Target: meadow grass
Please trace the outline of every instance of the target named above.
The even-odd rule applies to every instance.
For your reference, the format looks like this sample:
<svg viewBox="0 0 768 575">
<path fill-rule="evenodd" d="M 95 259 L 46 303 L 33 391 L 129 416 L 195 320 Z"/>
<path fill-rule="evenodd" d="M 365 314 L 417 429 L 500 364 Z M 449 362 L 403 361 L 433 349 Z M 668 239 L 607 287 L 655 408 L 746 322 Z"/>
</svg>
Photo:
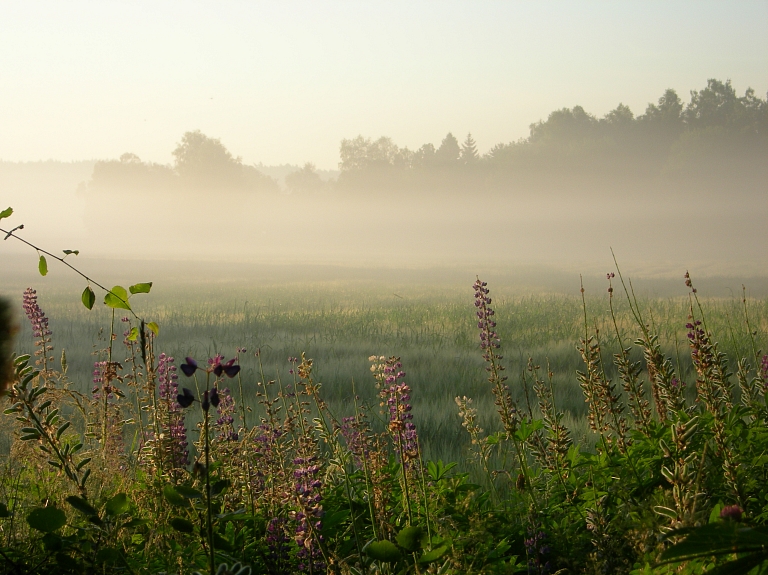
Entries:
<svg viewBox="0 0 768 575">
<path fill-rule="evenodd" d="M 368 359 L 370 355 L 400 356 L 413 392 L 413 411 L 426 458 L 460 461 L 469 441 L 461 428 L 454 397 L 473 397 L 482 428 L 492 430 L 500 427 L 480 355 L 470 285 L 381 286 L 368 282 L 297 282 L 293 284 L 234 290 L 205 284 L 175 290 L 171 295 L 150 295 L 140 304 L 143 316 L 157 322 L 161 330 L 155 350 L 177 358 L 192 357 L 234 356 L 236 348 L 247 349 L 241 356 L 244 401 L 257 418 L 259 410 L 255 394 L 261 370 L 255 353 L 258 349 L 266 380 L 290 380 L 288 358 L 304 355 L 315 360 L 315 373 L 331 410 L 340 417 L 350 415 L 353 389 L 363 402 L 376 406 L 378 402 Z M 564 411 L 575 436 L 587 445 L 594 443 L 584 418 L 587 407 L 574 374 L 584 366 L 576 347 L 585 330 L 581 296 L 557 294 L 517 294 L 514 286 L 501 286 L 493 296 L 504 359 L 514 399 L 526 403 L 522 374 L 530 360 L 552 370 L 557 407 Z M 107 344 L 112 311 L 100 305 L 87 312 L 69 291 L 54 290 L 50 296 L 41 290 L 40 303 L 51 319 L 57 361 L 65 349 L 69 378 L 78 392 L 90 393 L 93 365 Z M 674 359 L 682 381 L 694 380 L 685 327 L 691 303 L 689 297 L 645 297 L 638 302 L 653 330 L 659 335 L 664 354 Z M 708 327 L 722 338 L 719 348 L 734 360 L 748 353 L 750 342 L 744 327 L 742 301 L 737 298 L 704 298 Z M 616 381 L 616 370 L 610 355 L 618 351 L 618 342 L 608 311 L 608 291 L 586 295 L 586 311 L 590 332 L 599 329 L 607 376 Z M 640 335 L 623 294 L 614 293 L 617 320 L 625 347 Z M 747 300 L 752 326 L 763 341 L 768 330 L 768 298 Z M 18 351 L 28 350 L 32 337 L 28 322 L 21 322 Z M 641 359 L 636 349 L 631 357 Z"/>
<path fill-rule="evenodd" d="M 282 574 L 303 572 L 315 575 L 513 573 L 701 573 L 767 530 L 766 405 L 768 298 L 706 297 L 706 281 L 694 288 L 687 276 L 674 297 L 632 296 L 620 289 L 597 288 L 571 294 L 524 291 L 513 285 L 494 286 L 492 301 L 485 282 L 430 284 L 361 281 L 297 281 L 245 286 L 220 281 L 137 294 L 130 304 L 144 319 L 159 323 L 159 335 L 123 311 L 100 306 L 85 312 L 71 289 L 27 291 L 17 350 L 34 356 L 16 358 L 3 425 L 8 442 L 0 474 L 0 566 L 15 573 L 250 573 Z M 676 555 L 678 533 L 692 534 L 685 548 L 698 550 L 678 569 L 658 562 Z M 765 549 L 746 548 L 753 566 L 768 559 Z M 705 538 L 714 534 L 728 544 L 714 551 Z M 673 530 L 703 526 L 703 535 Z"/>
</svg>

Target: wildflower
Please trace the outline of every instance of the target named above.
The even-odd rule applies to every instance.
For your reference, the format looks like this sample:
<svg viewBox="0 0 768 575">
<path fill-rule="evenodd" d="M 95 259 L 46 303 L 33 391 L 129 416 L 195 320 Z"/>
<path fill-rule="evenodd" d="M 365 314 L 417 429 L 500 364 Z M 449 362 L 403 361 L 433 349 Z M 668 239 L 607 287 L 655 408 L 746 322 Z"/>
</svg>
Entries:
<svg viewBox="0 0 768 575">
<path fill-rule="evenodd" d="M 220 393 L 215 387 L 211 396 L 211 403 L 217 410 L 218 418 L 215 423 L 220 430 L 219 438 L 224 440 L 231 441 L 237 441 L 238 435 L 234 428 L 234 417 L 235 407 L 234 400 L 228 388 L 222 389 Z"/>
<path fill-rule="evenodd" d="M 531 574 L 543 575 L 549 573 L 551 566 L 550 562 L 546 559 L 551 550 L 549 546 L 545 543 L 547 536 L 545 532 L 540 530 L 529 528 L 529 536 L 524 542 L 528 559 L 528 573 Z"/>
<path fill-rule="evenodd" d="M 49 321 L 45 314 L 37 303 L 36 289 L 28 288 L 24 291 L 23 298 L 23 308 L 31 324 L 34 338 L 39 338 L 35 345 L 41 349 L 35 350 L 35 356 L 39 357 L 36 363 L 43 366 L 43 371 L 47 370 L 48 363 L 53 361 L 53 358 L 48 355 L 54 348 L 50 345 L 52 332 L 49 328 Z"/>
<path fill-rule="evenodd" d="M 322 535 L 318 532 L 323 528 L 321 519 L 324 514 L 321 503 L 323 498 L 320 490 L 322 483 L 318 478 L 320 470 L 316 455 L 311 455 L 304 457 L 297 457 L 292 461 L 296 466 L 293 474 L 295 482 L 294 487 L 299 509 L 294 515 L 297 522 L 295 540 L 299 548 L 297 555 L 300 562 L 298 566 L 300 571 L 308 571 L 314 573 L 322 573 L 325 568 L 321 551 L 318 546 L 318 541 L 322 541 Z"/>
<path fill-rule="evenodd" d="M 492 384 L 495 401 L 506 433 L 514 433 L 518 426 L 520 418 L 517 407 L 511 396 L 509 388 L 506 384 L 507 376 L 501 374 L 505 368 L 501 363 L 503 356 L 494 351 L 500 348 L 500 339 L 495 330 L 496 322 L 491 319 L 496 313 L 490 306 L 492 300 L 489 296 L 489 290 L 486 283 L 478 279 L 473 285 L 475 292 L 475 307 L 477 308 L 478 326 L 480 333 L 480 346 L 483 351 L 483 358 L 487 364 L 485 369 L 489 374 L 488 381 Z"/>
<path fill-rule="evenodd" d="M 240 365 L 235 365 L 236 357 L 223 364 L 221 362 L 222 357 L 215 365 L 213 368 L 213 373 L 219 378 L 223 373 L 227 375 L 227 377 L 232 378 L 239 373 L 240 369 Z"/>
<path fill-rule="evenodd" d="M 406 374 L 401 370 L 402 364 L 399 358 L 394 356 L 377 365 L 375 375 L 380 388 L 381 407 L 387 407 L 388 415 L 388 429 L 394 440 L 402 463 L 407 465 L 417 459 L 419 450 L 416 429 L 412 421 L 410 398 L 410 387 L 402 380 Z"/>
<path fill-rule="evenodd" d="M 224 373 L 231 379 L 240 372 L 240 365 L 235 365 L 236 357 L 222 364 L 223 357 L 218 353 L 217 355 L 207 360 L 207 367 L 205 371 L 209 373 L 214 373 L 218 378 Z M 185 362 L 180 366 L 182 371 L 187 377 L 191 377 L 198 369 L 202 369 L 194 359 L 190 357 L 186 357 Z"/>
<path fill-rule="evenodd" d="M 103 371 L 106 366 L 107 362 L 105 361 L 98 361 L 94 363 L 94 369 L 92 373 L 92 381 L 94 385 L 92 391 L 92 397 L 97 400 L 100 397 L 99 392 L 101 385 L 103 381 Z"/>
<path fill-rule="evenodd" d="M 266 530 L 266 541 L 269 551 L 267 555 L 267 560 L 272 568 L 272 572 L 284 572 L 283 566 L 289 562 L 289 539 L 285 532 L 286 528 L 286 520 L 282 517 L 274 517 L 268 522 Z"/>
<path fill-rule="evenodd" d="M 182 371 L 187 377 L 191 377 L 197 369 L 199 369 L 197 362 L 191 357 L 185 357 L 185 363 L 182 363 L 180 367 Z"/>
<path fill-rule="evenodd" d="M 186 408 L 190 406 L 195 400 L 193 393 L 187 388 L 182 388 L 182 394 L 177 394 L 177 402 L 182 408 Z"/>
<path fill-rule="evenodd" d="M 178 397 L 186 398 L 177 394 L 178 389 L 176 368 L 173 358 L 162 352 L 158 358 L 158 393 L 161 404 L 167 413 L 167 434 L 168 441 L 167 448 L 170 452 L 173 464 L 179 467 L 185 467 L 189 464 L 188 457 L 189 452 L 183 413 L 181 408 L 188 406 L 179 401 Z M 160 421 L 166 420 L 163 416 Z M 189 405 L 194 398 L 191 398 Z M 176 398 L 176 403 L 172 400 Z"/>
<path fill-rule="evenodd" d="M 39 306 L 37 302 L 37 298 L 36 291 L 31 288 L 27 288 L 24 292 L 23 297 L 23 308 L 32 326 L 34 337 L 44 337 L 52 334 L 48 327 L 48 319 L 45 314 Z"/>
<path fill-rule="evenodd" d="M 738 522 L 742 520 L 743 511 L 739 505 L 729 505 L 731 506 L 726 506 L 721 509 L 720 516 L 721 519 Z"/>
</svg>

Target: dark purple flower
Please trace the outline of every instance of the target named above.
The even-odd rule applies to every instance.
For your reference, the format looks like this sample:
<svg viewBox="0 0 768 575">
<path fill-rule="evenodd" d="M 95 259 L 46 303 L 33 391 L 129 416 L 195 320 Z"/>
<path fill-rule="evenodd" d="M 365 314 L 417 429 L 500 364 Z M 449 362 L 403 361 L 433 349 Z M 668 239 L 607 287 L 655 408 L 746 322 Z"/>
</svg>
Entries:
<svg viewBox="0 0 768 575">
<path fill-rule="evenodd" d="M 218 392 L 218 391 L 215 387 L 211 390 L 210 397 L 210 404 L 214 406 L 216 408 L 218 407 L 220 402 L 220 398 Z"/>
<path fill-rule="evenodd" d="M 737 521 L 741 521 L 743 515 L 743 511 L 739 505 L 732 505 L 723 507 L 720 513 L 720 518 L 727 520 Z"/>
<path fill-rule="evenodd" d="M 229 378 L 233 378 L 240 370 L 240 366 L 235 364 L 236 358 L 234 358 L 223 364 L 220 361 L 216 363 L 213 369 L 213 373 L 218 377 L 222 375 L 222 373 L 226 374 Z"/>
<path fill-rule="evenodd" d="M 190 357 L 186 357 L 185 362 L 180 365 L 181 370 L 187 377 L 191 377 L 198 368 L 198 364 L 194 359 Z"/>
<path fill-rule="evenodd" d="M 179 405 L 183 408 L 189 407 L 195 400 L 194 396 L 191 391 L 187 388 L 182 388 L 182 394 L 177 395 L 177 401 Z"/>
<path fill-rule="evenodd" d="M 203 394 L 203 397 L 201 403 L 202 409 L 206 412 L 208 411 L 210 406 L 209 395 L 209 391 L 206 390 Z"/>
</svg>

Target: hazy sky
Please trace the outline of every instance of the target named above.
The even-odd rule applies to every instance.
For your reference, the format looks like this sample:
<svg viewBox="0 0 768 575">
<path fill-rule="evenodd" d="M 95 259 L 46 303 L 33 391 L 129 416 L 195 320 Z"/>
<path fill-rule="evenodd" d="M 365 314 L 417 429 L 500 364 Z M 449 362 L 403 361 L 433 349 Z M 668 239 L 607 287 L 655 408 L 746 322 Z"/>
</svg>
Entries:
<svg viewBox="0 0 768 575">
<path fill-rule="evenodd" d="M 0 2 L 0 160 L 113 158 L 130 150 L 145 159 L 169 164 L 173 148 L 185 131 L 199 129 L 222 142 L 245 161 L 269 164 L 314 162 L 321 168 L 337 168 L 339 140 L 346 137 L 388 135 L 398 144 L 416 148 L 428 141 L 437 145 L 449 130 L 461 139 L 471 130 L 482 153 L 495 144 L 528 136 L 528 125 L 558 108 L 579 104 L 600 116 L 623 101 L 638 115 L 669 86 L 688 99 L 688 90 L 704 88 L 707 78 L 730 79 L 740 94 L 750 85 L 764 98 L 768 87 L 768 2 L 627 2 L 403 2 L 287 2 L 53 1 Z"/>
</svg>

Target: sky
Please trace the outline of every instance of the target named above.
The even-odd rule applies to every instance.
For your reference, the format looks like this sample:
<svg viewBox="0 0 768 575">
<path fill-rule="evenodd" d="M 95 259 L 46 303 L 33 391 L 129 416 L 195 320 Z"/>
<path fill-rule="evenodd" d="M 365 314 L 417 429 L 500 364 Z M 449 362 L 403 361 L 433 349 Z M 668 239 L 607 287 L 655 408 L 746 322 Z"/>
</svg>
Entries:
<svg viewBox="0 0 768 575">
<path fill-rule="evenodd" d="M 197 129 L 217 139 L 245 162 L 269 165 L 314 163 L 320 168 L 337 169 L 339 144 L 343 138 L 389 136 L 399 145 L 415 149 L 428 142 L 438 145 L 449 130 L 461 140 L 471 131 L 480 151 L 528 136 L 529 125 L 559 108 L 581 105 L 600 117 L 622 102 L 639 114 L 671 86 L 687 101 L 689 90 L 705 88 L 707 78 L 731 79 L 739 94 L 751 85 L 762 98 L 768 90 L 768 1 L 740 2 L 677 1 L 567 2 L 401 2 L 294 2 L 57 1 L 0 2 L 0 160 L 12 161 L 105 159 L 131 151 L 146 161 L 172 163 L 172 151 L 184 132 Z"/>
</svg>

